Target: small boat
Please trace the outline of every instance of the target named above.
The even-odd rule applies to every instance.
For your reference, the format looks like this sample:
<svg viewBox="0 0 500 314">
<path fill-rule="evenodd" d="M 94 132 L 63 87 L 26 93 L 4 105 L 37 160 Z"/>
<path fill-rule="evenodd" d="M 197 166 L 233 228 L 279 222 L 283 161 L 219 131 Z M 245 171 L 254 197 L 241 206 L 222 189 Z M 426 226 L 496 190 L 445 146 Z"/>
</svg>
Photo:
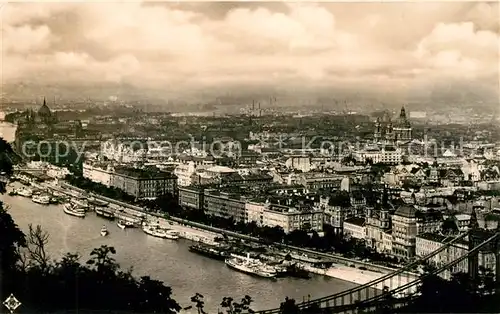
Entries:
<svg viewBox="0 0 500 314">
<path fill-rule="evenodd" d="M 71 215 L 77 217 L 84 218 L 85 216 L 85 210 L 80 208 L 78 208 L 70 203 L 66 203 L 63 207 L 63 210 L 66 214 Z"/>
<path fill-rule="evenodd" d="M 32 201 L 39 204 L 46 205 L 50 204 L 50 196 L 46 195 L 42 195 L 41 194 L 37 195 L 33 195 L 32 197 Z"/>
<path fill-rule="evenodd" d="M 28 197 L 32 197 L 33 193 L 33 191 L 31 189 L 27 188 L 21 188 L 17 190 L 16 189 L 16 194 L 21 196 Z"/>
<path fill-rule="evenodd" d="M 179 232 L 178 232 L 174 230 L 167 230 L 166 233 L 166 238 L 169 239 L 179 239 L 180 235 L 179 237 Z"/>
<path fill-rule="evenodd" d="M 101 236 L 106 236 L 110 233 L 109 232 L 106 227 L 107 226 L 104 226 L 102 227 L 100 232 Z"/>
<path fill-rule="evenodd" d="M 120 219 L 120 220 L 117 221 L 117 226 L 122 229 L 124 229 L 134 227 L 134 223 L 132 223 L 132 222 Z"/>
</svg>

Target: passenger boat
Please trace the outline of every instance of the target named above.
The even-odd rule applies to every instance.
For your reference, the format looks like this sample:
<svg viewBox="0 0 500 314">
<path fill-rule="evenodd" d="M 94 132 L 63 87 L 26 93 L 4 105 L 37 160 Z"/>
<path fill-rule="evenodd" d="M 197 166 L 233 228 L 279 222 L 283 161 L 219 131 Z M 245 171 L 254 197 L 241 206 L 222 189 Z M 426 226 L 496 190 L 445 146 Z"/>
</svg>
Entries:
<svg viewBox="0 0 500 314">
<path fill-rule="evenodd" d="M 107 226 L 102 225 L 104 226 L 102 227 L 100 232 L 101 236 L 106 236 L 110 233 L 109 232 L 106 227 Z"/>
<path fill-rule="evenodd" d="M 32 197 L 33 193 L 33 191 L 31 189 L 27 188 L 21 188 L 17 190 L 16 189 L 16 194 L 21 196 L 28 197 Z"/>
<path fill-rule="evenodd" d="M 112 220 L 115 219 L 115 215 L 114 212 L 112 212 L 103 208 L 97 207 L 95 207 L 95 209 L 96 215 L 104 218 Z"/>
<path fill-rule="evenodd" d="M 124 229 L 134 227 L 134 223 L 132 223 L 132 222 L 120 219 L 120 220 L 117 221 L 117 226 L 122 229 Z"/>
<path fill-rule="evenodd" d="M 85 216 L 85 210 L 77 207 L 70 203 L 66 203 L 63 207 L 63 210 L 66 214 L 82 218 L 86 217 Z"/>
<path fill-rule="evenodd" d="M 71 198 L 70 203 L 71 203 L 75 206 L 82 209 L 87 210 L 88 208 L 88 203 L 84 200 L 86 199 L 76 198 Z"/>
<path fill-rule="evenodd" d="M 221 248 L 219 248 L 215 246 L 202 244 L 194 244 L 189 247 L 189 251 L 202 255 L 219 260 L 225 260 L 225 259 L 230 257 L 230 255 L 228 251 Z"/>
<path fill-rule="evenodd" d="M 229 267 L 239 271 L 245 273 L 256 276 L 266 278 L 274 278 L 278 275 L 274 268 L 254 259 L 251 259 L 247 254 L 247 258 L 239 257 L 232 257 L 225 260 L 225 264 Z"/>
<path fill-rule="evenodd" d="M 39 204 L 46 205 L 50 204 L 50 199 L 51 199 L 49 195 L 45 195 L 39 194 L 37 195 L 33 195 L 32 197 L 32 201 Z"/>
<path fill-rule="evenodd" d="M 143 231 L 147 234 L 155 237 L 169 239 L 174 239 L 174 240 L 179 238 L 179 236 L 175 231 L 171 230 L 166 230 L 162 228 L 157 225 L 153 225 L 145 223 L 144 223 L 142 227 Z"/>
</svg>

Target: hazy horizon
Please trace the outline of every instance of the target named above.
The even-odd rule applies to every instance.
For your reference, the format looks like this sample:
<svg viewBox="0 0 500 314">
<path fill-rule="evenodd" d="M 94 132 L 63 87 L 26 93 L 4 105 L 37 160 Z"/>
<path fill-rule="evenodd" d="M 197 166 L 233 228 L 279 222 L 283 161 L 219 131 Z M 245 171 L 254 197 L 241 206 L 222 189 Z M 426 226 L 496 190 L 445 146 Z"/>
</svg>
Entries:
<svg viewBox="0 0 500 314">
<path fill-rule="evenodd" d="M 43 93 L 49 98 L 75 94 L 83 98 L 128 97 L 163 99 L 191 99 L 197 101 L 225 95 L 240 96 L 259 92 L 266 95 L 299 95 L 335 98 L 366 98 L 381 102 L 443 101 L 497 105 L 499 98 L 499 10 L 497 2 L 348 3 L 208 2 L 128 3 L 7 3 L 2 6 L 2 94 L 6 97 L 33 99 Z"/>
</svg>

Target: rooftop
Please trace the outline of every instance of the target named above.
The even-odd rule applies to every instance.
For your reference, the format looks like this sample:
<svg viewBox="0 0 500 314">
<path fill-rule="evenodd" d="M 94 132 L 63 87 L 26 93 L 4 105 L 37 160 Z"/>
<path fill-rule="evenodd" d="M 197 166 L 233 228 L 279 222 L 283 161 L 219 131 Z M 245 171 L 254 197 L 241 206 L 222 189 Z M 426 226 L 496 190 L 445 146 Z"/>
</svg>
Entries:
<svg viewBox="0 0 500 314">
<path fill-rule="evenodd" d="M 359 226 L 364 226 L 365 224 L 365 219 L 360 217 L 352 217 L 345 220 L 344 223 L 347 223 Z"/>
<path fill-rule="evenodd" d="M 394 215 L 400 216 L 408 218 L 416 218 L 417 213 L 417 209 L 413 207 L 402 205 L 404 206 L 400 206 L 396 211 Z"/>
<path fill-rule="evenodd" d="M 471 215 L 465 214 L 457 214 L 459 215 L 455 215 L 455 217 L 456 219 L 461 221 L 468 220 L 471 218 Z"/>
<path fill-rule="evenodd" d="M 118 174 L 130 177 L 137 179 L 176 179 L 177 177 L 170 173 L 158 170 L 147 170 L 121 166 L 117 166 L 119 167 L 115 167 L 115 173 Z"/>
<path fill-rule="evenodd" d="M 418 235 L 417 234 L 417 238 L 421 238 L 423 239 L 441 243 L 446 243 L 450 241 L 456 237 L 454 236 L 445 236 L 440 234 L 432 233 L 423 233 Z M 454 243 L 459 244 L 463 244 L 467 245 L 468 242 L 462 239 Z"/>
<path fill-rule="evenodd" d="M 233 169 L 228 167 L 222 166 L 217 166 L 219 165 L 211 167 L 205 170 L 211 172 L 226 173 L 230 173 L 237 172 Z"/>
</svg>

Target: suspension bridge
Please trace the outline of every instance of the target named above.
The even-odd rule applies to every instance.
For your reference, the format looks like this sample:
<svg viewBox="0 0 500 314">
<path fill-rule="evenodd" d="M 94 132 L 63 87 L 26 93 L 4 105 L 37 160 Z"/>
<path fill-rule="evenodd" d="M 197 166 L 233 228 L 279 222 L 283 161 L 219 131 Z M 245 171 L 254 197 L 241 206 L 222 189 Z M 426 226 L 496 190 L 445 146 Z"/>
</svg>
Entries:
<svg viewBox="0 0 500 314">
<path fill-rule="evenodd" d="M 469 231 L 455 237 L 433 252 L 414 261 L 395 271 L 370 282 L 348 290 L 328 296 L 302 302 L 297 304 L 299 310 L 315 309 L 324 313 L 356 313 L 361 309 L 366 311 L 375 310 L 383 302 L 389 293 L 395 300 L 392 305 L 396 307 L 406 306 L 418 297 L 420 284 L 428 276 L 439 276 L 445 279 L 450 279 L 452 274 L 457 271 L 459 263 L 467 263 L 468 274 L 472 279 L 476 279 L 479 272 L 479 251 L 487 251 L 495 254 L 495 262 L 496 282 L 500 283 L 500 223 L 496 230 L 489 231 L 478 229 L 476 220 L 475 225 L 470 227 Z M 440 254 L 445 257 L 443 262 L 435 269 L 417 278 L 410 277 L 410 273 L 417 267 L 434 258 Z M 465 254 L 450 260 L 449 250 L 459 242 L 467 239 L 468 245 L 468 250 L 464 250 Z M 282 313 L 279 308 L 254 312 L 262 314 Z M 500 295 L 500 290 L 495 292 Z M 475 223 L 471 219 L 471 224 Z"/>
</svg>

